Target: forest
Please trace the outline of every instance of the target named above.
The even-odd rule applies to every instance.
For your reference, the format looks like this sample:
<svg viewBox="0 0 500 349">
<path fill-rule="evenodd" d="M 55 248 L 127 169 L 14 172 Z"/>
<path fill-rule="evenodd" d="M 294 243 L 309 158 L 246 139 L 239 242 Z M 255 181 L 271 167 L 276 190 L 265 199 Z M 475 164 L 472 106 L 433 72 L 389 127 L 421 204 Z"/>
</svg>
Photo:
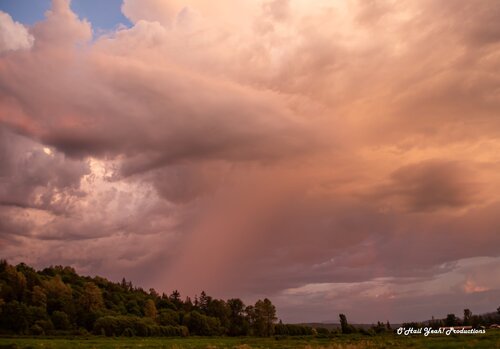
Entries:
<svg viewBox="0 0 500 349">
<path fill-rule="evenodd" d="M 3 259 L 0 264 L 0 332 L 4 334 L 49 335 L 65 334 L 82 335 L 91 334 L 113 336 L 186 336 L 190 335 L 213 336 L 260 336 L 264 337 L 279 333 L 307 335 L 312 333 L 312 328 L 305 326 L 276 324 L 276 308 L 269 299 L 258 300 L 254 305 L 245 305 L 243 301 L 237 298 L 225 300 L 212 298 L 203 291 L 192 300 L 188 297 L 182 298 L 176 289 L 170 294 L 160 294 L 153 289 L 147 291 L 124 279 L 118 284 L 101 277 L 79 276 L 72 267 L 54 266 L 38 271 L 23 263 L 13 266 Z"/>
<path fill-rule="evenodd" d="M 54 266 L 38 271 L 23 263 L 13 266 L 4 260 L 0 260 L 0 334 L 9 335 L 86 335 L 156 337 L 168 336 L 185 337 L 190 335 L 207 336 L 251 336 L 260 337 L 281 336 L 329 336 L 335 334 L 359 333 L 369 335 L 394 331 L 389 323 L 378 322 L 368 329 L 354 326 L 348 323 L 346 315 L 339 314 L 340 328 L 331 330 L 326 328 L 277 322 L 276 308 L 269 299 L 258 300 L 254 305 L 245 305 L 241 299 L 236 298 L 225 300 L 213 298 L 202 291 L 199 296 L 182 298 L 180 293 L 176 289 L 170 294 L 160 293 L 153 289 L 147 291 L 124 279 L 119 284 L 98 276 L 94 277 L 80 276 L 72 267 Z M 465 309 L 463 319 L 451 314 L 444 319 L 433 319 L 424 323 L 409 323 L 402 326 L 428 326 L 436 328 L 442 326 L 487 326 L 500 322 L 500 306 L 496 312 L 480 315 L 473 315 L 469 309 Z"/>
</svg>

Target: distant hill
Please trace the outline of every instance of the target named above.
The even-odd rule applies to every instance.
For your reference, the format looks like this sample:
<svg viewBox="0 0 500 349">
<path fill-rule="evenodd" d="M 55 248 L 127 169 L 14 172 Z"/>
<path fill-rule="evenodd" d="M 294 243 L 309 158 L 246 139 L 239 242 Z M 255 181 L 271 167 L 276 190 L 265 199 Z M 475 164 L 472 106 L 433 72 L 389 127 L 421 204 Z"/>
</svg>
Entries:
<svg viewBox="0 0 500 349">
<path fill-rule="evenodd" d="M 316 322 L 313 322 L 309 323 L 299 323 L 296 325 L 305 326 L 306 326 L 314 328 L 325 328 L 331 331 L 332 330 L 340 329 L 340 324 L 338 323 L 326 323 Z"/>
<path fill-rule="evenodd" d="M 331 331 L 332 330 L 336 330 L 341 328 L 340 324 L 338 323 L 327 323 L 317 322 L 314 322 L 310 323 L 300 323 L 296 325 L 306 326 L 314 328 L 325 328 Z M 365 329 L 367 330 L 374 326 L 374 324 L 360 324 L 352 323 L 351 325 L 356 326 L 354 327 Z M 394 324 L 390 323 L 392 328 L 396 328 L 401 326 L 401 324 Z"/>
<path fill-rule="evenodd" d="M 496 312 L 491 312 L 479 314 L 472 314 L 469 309 L 464 309 L 464 317 L 460 317 L 453 314 L 448 314 L 446 318 L 442 319 L 432 319 L 418 322 L 396 323 L 390 323 L 391 328 L 394 329 L 401 327 L 431 327 L 436 328 L 448 326 L 471 326 L 475 327 L 482 326 L 488 326 L 498 324 L 500 324 L 500 307 L 498 307 Z M 341 327 L 340 323 L 330 322 L 311 322 L 307 323 L 301 323 L 297 325 L 315 328 L 325 328 L 331 331 L 340 329 Z M 358 329 L 368 330 L 373 328 L 377 325 L 373 323 L 369 324 L 348 323 Z"/>
</svg>

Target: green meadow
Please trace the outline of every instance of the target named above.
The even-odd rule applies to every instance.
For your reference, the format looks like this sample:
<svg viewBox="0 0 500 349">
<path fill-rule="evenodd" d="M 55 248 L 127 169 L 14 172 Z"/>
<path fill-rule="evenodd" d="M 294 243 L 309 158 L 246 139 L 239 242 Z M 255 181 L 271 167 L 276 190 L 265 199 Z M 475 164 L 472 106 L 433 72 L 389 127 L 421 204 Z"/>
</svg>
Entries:
<svg viewBox="0 0 500 349">
<path fill-rule="evenodd" d="M 331 338 L 317 338 L 311 337 L 293 338 L 213 337 L 165 338 L 110 338 L 93 336 L 82 338 L 30 338 L 26 337 L 0 338 L 0 349 L 94 349 L 124 349 L 131 348 L 154 349 L 284 349 L 334 349 L 395 348 L 436 348 L 449 348 L 500 349 L 500 330 L 492 330 L 484 334 L 477 335 L 431 336 L 427 337 L 421 336 L 411 336 L 407 337 L 390 334 L 370 337 L 358 335 L 341 335 Z"/>
</svg>

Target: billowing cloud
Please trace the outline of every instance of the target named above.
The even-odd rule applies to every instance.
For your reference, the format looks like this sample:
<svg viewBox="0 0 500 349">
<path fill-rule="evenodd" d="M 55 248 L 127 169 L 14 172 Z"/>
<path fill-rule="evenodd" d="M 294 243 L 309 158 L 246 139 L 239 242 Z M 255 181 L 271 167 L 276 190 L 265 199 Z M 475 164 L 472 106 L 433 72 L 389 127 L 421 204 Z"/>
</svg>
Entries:
<svg viewBox="0 0 500 349">
<path fill-rule="evenodd" d="M 24 137 L 15 134 L 0 127 L 0 176 L 1 180 L 0 185 L 0 205 L 41 209 L 61 212 L 70 206 L 70 201 L 78 198 L 84 194 L 79 190 L 81 177 L 89 173 L 87 162 L 74 161 L 70 159 L 66 159 L 63 154 L 53 152 L 50 148 L 44 147 Z"/>
<path fill-rule="evenodd" d="M 30 35 L 26 27 L 20 23 L 14 21 L 11 16 L 7 13 L 0 11 L 0 53 L 7 51 L 23 49 L 29 49 L 33 45 L 34 39 L 32 35 Z"/>
<path fill-rule="evenodd" d="M 122 10 L 134 25 L 92 38 L 92 25 L 72 12 L 68 0 L 54 0 L 46 19 L 25 30 L 31 44 L 2 52 L 0 60 L 0 245 L 5 257 L 42 266 L 53 263 L 72 265 L 84 272 L 131 278 L 145 287 L 176 288 L 192 296 L 203 289 L 219 297 L 237 296 L 249 301 L 261 296 L 275 297 L 284 320 L 334 320 L 324 313 L 351 312 L 357 321 L 378 321 L 365 312 L 375 303 L 389 320 L 422 320 L 427 316 L 443 316 L 457 308 L 450 299 L 461 306 L 469 301 L 474 312 L 487 311 L 498 292 L 498 249 L 500 161 L 499 83 L 499 4 L 494 1 L 443 3 L 432 1 L 316 1 L 295 0 L 249 1 L 123 1 Z M 310 312 L 304 313 L 303 297 Z M 0 26 L 2 36 L 10 31 Z"/>
</svg>

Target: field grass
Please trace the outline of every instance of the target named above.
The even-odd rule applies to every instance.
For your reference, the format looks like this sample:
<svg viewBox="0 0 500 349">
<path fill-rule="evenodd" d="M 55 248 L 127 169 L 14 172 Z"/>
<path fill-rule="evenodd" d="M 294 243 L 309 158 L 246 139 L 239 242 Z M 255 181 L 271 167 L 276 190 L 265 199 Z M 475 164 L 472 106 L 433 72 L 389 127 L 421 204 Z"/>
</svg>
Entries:
<svg viewBox="0 0 500 349">
<path fill-rule="evenodd" d="M 500 349 L 500 331 L 496 330 L 480 335 L 469 335 L 431 336 L 427 337 L 419 336 L 407 337 L 390 334 L 372 337 L 356 335 L 348 335 L 331 338 L 287 338 L 283 339 L 267 338 L 231 338 L 227 337 L 209 338 L 198 337 L 178 338 L 106 338 L 102 337 L 74 338 L 0 338 L 0 349 L 126 349 L 130 348 L 153 349 L 362 349 L 366 348 L 375 349 L 387 348 L 442 349 L 449 348 Z"/>
</svg>

